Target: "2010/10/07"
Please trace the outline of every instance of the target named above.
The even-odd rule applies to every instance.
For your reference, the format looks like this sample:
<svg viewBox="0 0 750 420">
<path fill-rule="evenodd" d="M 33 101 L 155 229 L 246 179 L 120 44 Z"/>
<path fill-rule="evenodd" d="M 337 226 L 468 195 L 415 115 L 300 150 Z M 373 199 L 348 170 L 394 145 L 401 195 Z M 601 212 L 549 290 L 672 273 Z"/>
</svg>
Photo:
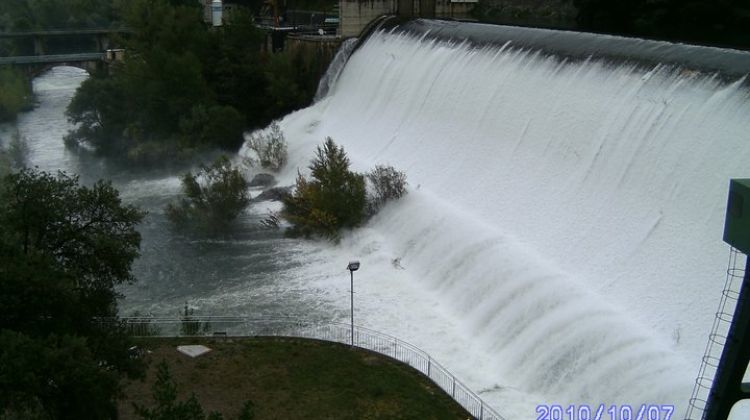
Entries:
<svg viewBox="0 0 750 420">
<path fill-rule="evenodd" d="M 597 407 L 593 408 L 588 405 L 570 405 L 564 408 L 560 405 L 537 405 L 536 412 L 538 415 L 537 420 L 670 420 L 674 412 L 674 405 L 667 405 L 643 404 L 635 409 L 629 405 L 610 405 L 608 408 L 605 404 L 601 404 Z"/>
</svg>

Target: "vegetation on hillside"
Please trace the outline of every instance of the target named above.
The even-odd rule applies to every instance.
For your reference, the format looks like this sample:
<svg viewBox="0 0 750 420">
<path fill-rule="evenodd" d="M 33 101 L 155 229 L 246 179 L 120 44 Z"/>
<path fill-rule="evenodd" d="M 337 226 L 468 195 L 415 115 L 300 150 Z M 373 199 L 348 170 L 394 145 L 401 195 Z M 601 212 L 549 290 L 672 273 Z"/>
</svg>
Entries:
<svg viewBox="0 0 750 420">
<path fill-rule="evenodd" d="M 133 0 L 124 6 L 123 19 L 135 33 L 123 41 L 127 52 L 124 63 L 111 71 L 109 75 L 95 75 L 82 84 L 66 112 L 76 127 L 67 138 L 68 145 L 87 141 L 103 154 L 125 157 L 132 162 L 153 163 L 189 157 L 196 152 L 217 148 L 235 152 L 243 142 L 242 130 L 266 126 L 274 119 L 310 102 L 315 88 L 307 85 L 313 69 L 293 55 L 279 54 L 273 55 L 263 52 L 264 34 L 253 25 L 251 16 L 241 11 L 232 14 L 232 20 L 220 30 L 213 30 L 202 21 L 202 9 L 189 5 L 176 5 L 166 0 Z"/>
<path fill-rule="evenodd" d="M 90 187 L 80 186 L 77 178 L 60 173 L 55 176 L 34 170 L 22 170 L 5 176 L 0 184 L 0 305 L 3 309 L 0 315 L 0 412 L 7 418 L 49 418 L 53 419 L 114 418 L 121 374 L 137 376 L 143 373 L 142 363 L 129 354 L 130 342 L 118 324 L 104 325 L 96 320 L 101 317 L 115 317 L 117 313 L 115 286 L 134 280 L 131 270 L 132 263 L 139 253 L 140 235 L 134 228 L 144 215 L 139 210 L 121 203 L 118 192 L 108 183 L 99 182 Z"/>
</svg>

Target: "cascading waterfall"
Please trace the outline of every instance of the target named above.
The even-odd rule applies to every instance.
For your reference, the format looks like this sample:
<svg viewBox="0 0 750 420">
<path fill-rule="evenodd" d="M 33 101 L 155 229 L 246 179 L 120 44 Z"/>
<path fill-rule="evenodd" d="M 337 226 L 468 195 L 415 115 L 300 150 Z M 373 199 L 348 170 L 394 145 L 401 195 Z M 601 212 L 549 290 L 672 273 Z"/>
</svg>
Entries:
<svg viewBox="0 0 750 420">
<path fill-rule="evenodd" d="M 350 38 L 345 40 L 344 40 L 332 60 L 327 70 L 320 80 L 314 99 L 314 103 L 328 95 L 330 87 L 334 85 L 345 65 L 347 61 L 357 44 L 357 38 Z"/>
<path fill-rule="evenodd" d="M 572 59 L 539 49 L 490 44 L 480 46 L 396 31 L 377 31 L 353 54 L 327 96 L 311 107 L 288 116 L 281 122 L 289 143 L 290 163 L 280 180 L 292 183 L 298 168 L 304 172 L 315 146 L 329 135 L 345 147 L 356 170 L 364 171 L 378 163 L 388 163 L 408 173 L 410 195 L 384 209 L 364 230 L 344 240 L 350 246 L 326 251 L 344 260 L 352 249 L 397 257 L 404 270 L 398 273 L 379 257 L 362 264 L 382 280 L 396 276 L 437 303 L 435 308 L 465 342 L 418 343 L 437 355 L 508 418 L 536 418 L 535 404 L 673 404 L 685 408 L 722 284 L 727 248 L 720 240 L 729 178 L 750 176 L 750 92 L 744 78 L 677 66 L 598 58 Z M 373 320 L 370 326 L 418 341 L 430 341 L 429 324 L 407 331 L 398 323 Z M 373 292 L 389 283 L 384 280 L 362 286 Z M 368 315 L 389 310 L 372 302 Z M 730 53 L 750 61 L 750 53 Z"/>
</svg>

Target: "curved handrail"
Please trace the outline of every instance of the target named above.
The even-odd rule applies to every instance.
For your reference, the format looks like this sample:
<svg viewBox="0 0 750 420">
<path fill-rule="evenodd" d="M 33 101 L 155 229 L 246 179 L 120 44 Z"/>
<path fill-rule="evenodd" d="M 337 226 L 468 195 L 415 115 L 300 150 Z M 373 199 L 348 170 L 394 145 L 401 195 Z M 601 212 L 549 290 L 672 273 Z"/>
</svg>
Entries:
<svg viewBox="0 0 750 420">
<path fill-rule="evenodd" d="M 326 321 L 310 321 L 293 318 L 254 318 L 243 316 L 211 316 L 157 317 L 141 316 L 101 321 L 118 322 L 136 336 L 158 336 L 162 337 L 222 335 L 237 337 L 268 336 L 278 336 L 308 338 L 353 345 L 357 347 L 376 352 L 409 365 L 424 374 L 476 418 L 480 420 L 505 420 L 498 412 L 493 409 L 442 365 L 436 361 L 426 352 L 414 345 L 387 334 L 361 326 L 354 326 L 354 337 L 352 337 L 350 324 Z"/>
</svg>

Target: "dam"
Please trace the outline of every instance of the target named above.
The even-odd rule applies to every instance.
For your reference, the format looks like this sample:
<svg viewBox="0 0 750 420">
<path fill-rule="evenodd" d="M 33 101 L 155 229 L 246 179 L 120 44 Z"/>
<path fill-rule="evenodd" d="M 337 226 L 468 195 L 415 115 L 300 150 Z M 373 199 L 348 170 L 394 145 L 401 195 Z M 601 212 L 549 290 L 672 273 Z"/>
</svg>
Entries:
<svg viewBox="0 0 750 420">
<path fill-rule="evenodd" d="M 410 194 L 378 215 L 362 232 L 353 232 L 341 247 L 326 251 L 327 258 L 361 257 L 364 266 L 377 270 L 364 287 L 385 295 L 393 277 L 431 299 L 433 308 L 461 334 L 457 344 L 442 341 L 439 333 L 421 333 L 471 377 L 470 384 L 506 418 L 535 418 L 535 405 L 673 404 L 676 416 L 684 414 L 722 287 L 728 249 L 721 239 L 729 179 L 750 175 L 750 90 L 745 76 L 750 72 L 750 53 L 605 36 L 438 21 L 420 20 L 377 30 L 354 51 L 324 100 L 286 117 L 281 125 L 290 143 L 290 161 L 284 182 L 291 184 L 298 169 L 304 173 L 315 148 L 327 135 L 344 146 L 356 170 L 364 171 L 380 162 L 407 172 Z M 415 333 L 396 324 L 384 300 L 368 308 L 371 326 L 388 326 L 406 337 Z M 386 262 L 397 258 L 404 270 L 397 271 Z"/>
</svg>

